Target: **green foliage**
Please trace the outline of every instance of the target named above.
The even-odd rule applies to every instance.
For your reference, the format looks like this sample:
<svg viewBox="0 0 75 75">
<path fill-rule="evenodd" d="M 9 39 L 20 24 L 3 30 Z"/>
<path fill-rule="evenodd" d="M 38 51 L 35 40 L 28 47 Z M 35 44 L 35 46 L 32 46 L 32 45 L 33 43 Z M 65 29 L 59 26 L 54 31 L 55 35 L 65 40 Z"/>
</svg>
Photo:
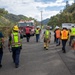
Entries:
<svg viewBox="0 0 75 75">
<path fill-rule="evenodd" d="M 8 13 L 9 12 L 4 9 L 5 8 L 0 8 L 0 17 L 3 16 L 3 15 Z"/>
<path fill-rule="evenodd" d="M 55 27 L 57 25 L 61 27 L 61 24 L 64 23 L 75 23 L 75 3 L 70 6 L 66 7 L 63 11 L 64 12 L 59 12 L 61 13 L 51 17 L 48 23 L 48 25 Z"/>
<path fill-rule="evenodd" d="M 18 21 L 23 20 L 35 20 L 36 24 L 38 22 L 33 18 L 31 17 L 27 17 L 23 15 L 17 15 L 9 13 L 8 14 L 8 10 L 7 12 L 4 8 L 0 8 L 0 31 L 2 31 L 5 37 L 7 37 L 10 31 L 13 26 L 14 25 L 18 23 Z"/>
</svg>

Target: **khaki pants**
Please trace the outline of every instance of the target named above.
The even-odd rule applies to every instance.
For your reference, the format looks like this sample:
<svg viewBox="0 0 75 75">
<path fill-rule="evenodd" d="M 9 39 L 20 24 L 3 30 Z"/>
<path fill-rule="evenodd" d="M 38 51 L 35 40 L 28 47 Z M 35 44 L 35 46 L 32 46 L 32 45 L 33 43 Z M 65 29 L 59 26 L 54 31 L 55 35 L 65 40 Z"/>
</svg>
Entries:
<svg viewBox="0 0 75 75">
<path fill-rule="evenodd" d="M 50 39 L 48 38 L 44 38 L 44 47 L 47 48 L 49 47 Z"/>
</svg>

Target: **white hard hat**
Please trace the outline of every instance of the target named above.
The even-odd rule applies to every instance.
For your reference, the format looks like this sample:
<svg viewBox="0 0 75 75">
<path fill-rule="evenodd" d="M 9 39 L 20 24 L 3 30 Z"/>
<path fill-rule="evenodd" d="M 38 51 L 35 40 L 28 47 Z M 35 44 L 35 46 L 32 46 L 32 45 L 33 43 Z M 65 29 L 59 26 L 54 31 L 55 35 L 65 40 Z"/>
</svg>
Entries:
<svg viewBox="0 0 75 75">
<path fill-rule="evenodd" d="M 26 25 L 29 26 L 29 24 Z"/>
<path fill-rule="evenodd" d="M 60 27 L 56 26 L 55 29 L 58 29 Z"/>
</svg>

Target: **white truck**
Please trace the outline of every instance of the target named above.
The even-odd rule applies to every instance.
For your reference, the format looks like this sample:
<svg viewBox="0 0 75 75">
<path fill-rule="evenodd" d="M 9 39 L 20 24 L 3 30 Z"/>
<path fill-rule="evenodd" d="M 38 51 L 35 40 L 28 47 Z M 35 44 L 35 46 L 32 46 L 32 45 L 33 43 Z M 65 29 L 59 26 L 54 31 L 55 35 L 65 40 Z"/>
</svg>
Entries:
<svg viewBox="0 0 75 75">
<path fill-rule="evenodd" d="M 71 29 L 72 26 L 75 26 L 75 24 L 73 23 L 62 23 L 62 28 L 65 27 L 68 29 Z"/>
</svg>

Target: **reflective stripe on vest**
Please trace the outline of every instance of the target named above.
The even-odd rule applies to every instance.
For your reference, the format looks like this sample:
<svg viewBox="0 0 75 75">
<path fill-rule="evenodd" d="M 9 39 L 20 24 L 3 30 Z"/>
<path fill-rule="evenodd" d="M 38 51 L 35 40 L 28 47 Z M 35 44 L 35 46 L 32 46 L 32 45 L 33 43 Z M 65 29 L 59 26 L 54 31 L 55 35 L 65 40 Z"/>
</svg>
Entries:
<svg viewBox="0 0 75 75">
<path fill-rule="evenodd" d="M 15 32 L 13 32 L 12 35 L 12 46 L 15 47 L 19 47 L 21 44 L 19 33 Z"/>
<path fill-rule="evenodd" d="M 49 38 L 50 34 L 49 30 L 46 30 L 45 33 L 45 38 Z"/>
<path fill-rule="evenodd" d="M 66 30 L 62 30 L 61 33 L 61 39 L 68 39 L 68 34 L 70 33 Z"/>
<path fill-rule="evenodd" d="M 36 34 L 39 34 L 39 29 L 36 29 Z"/>
</svg>

